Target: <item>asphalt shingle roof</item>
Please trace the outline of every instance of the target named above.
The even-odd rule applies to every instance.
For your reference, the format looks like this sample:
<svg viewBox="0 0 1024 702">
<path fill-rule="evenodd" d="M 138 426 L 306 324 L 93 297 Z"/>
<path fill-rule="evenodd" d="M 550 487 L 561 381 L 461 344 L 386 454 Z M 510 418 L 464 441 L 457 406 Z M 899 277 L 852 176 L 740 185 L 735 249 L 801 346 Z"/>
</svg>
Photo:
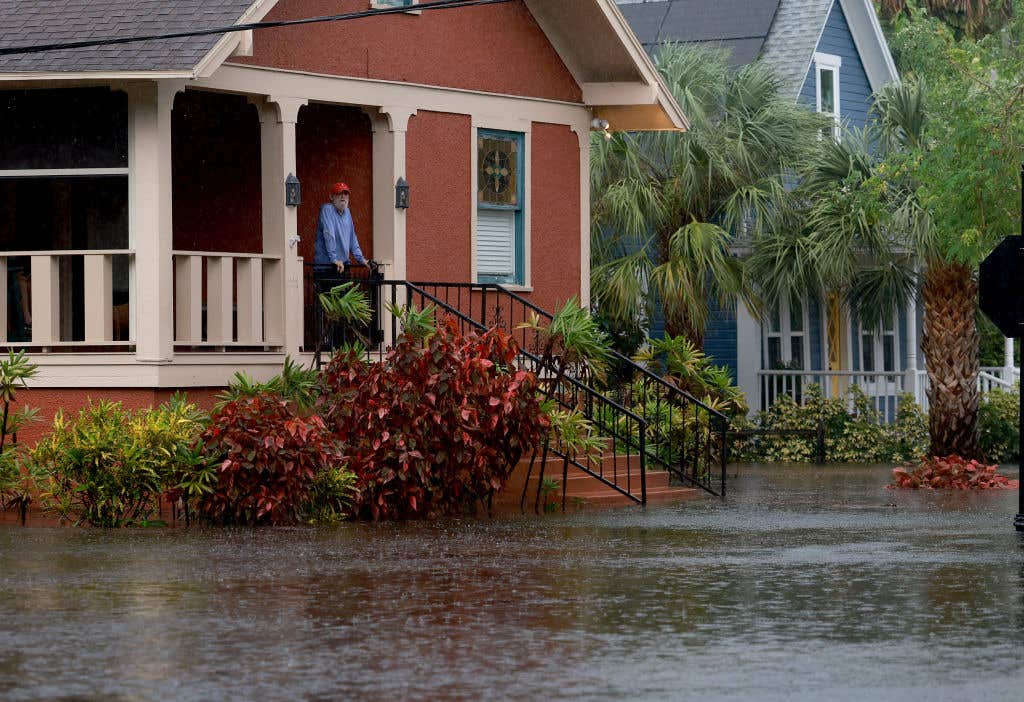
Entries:
<svg viewBox="0 0 1024 702">
<path fill-rule="evenodd" d="M 732 53 L 732 61 L 735 66 L 745 65 L 757 58 L 768 34 L 780 0 L 648 0 L 644 2 L 620 2 L 619 8 L 649 53 L 659 44 L 666 42 L 697 43 L 711 43 L 730 49 Z"/>
<path fill-rule="evenodd" d="M 253 0 L 0 0 L 0 48 L 53 42 L 143 35 L 211 28 L 235 24 L 251 4 Z M 0 56 L 0 72 L 154 71 L 189 70 L 195 67 L 223 35 L 197 37 L 15 55 Z"/>
<path fill-rule="evenodd" d="M 774 67 L 795 100 L 799 93 L 834 0 L 782 0 L 773 27 L 766 40 L 761 55 L 762 59 Z"/>
<path fill-rule="evenodd" d="M 785 85 L 785 89 L 796 99 L 834 0 L 641 0 L 618 0 L 620 9 L 649 53 L 663 42 L 700 43 L 714 43 L 731 50 L 731 62 L 736 68 L 750 63 L 759 57 L 776 68 Z"/>
</svg>

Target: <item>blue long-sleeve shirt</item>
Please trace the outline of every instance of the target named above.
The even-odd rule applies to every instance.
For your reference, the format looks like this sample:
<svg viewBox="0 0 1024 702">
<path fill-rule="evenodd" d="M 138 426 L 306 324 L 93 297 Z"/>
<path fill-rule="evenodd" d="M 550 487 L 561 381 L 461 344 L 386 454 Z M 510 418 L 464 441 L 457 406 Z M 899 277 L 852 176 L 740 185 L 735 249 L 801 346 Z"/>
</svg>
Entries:
<svg viewBox="0 0 1024 702">
<path fill-rule="evenodd" d="M 359 246 L 352 218 L 348 207 L 343 213 L 339 213 L 333 205 L 329 203 L 321 207 L 316 234 L 314 264 L 332 264 L 337 261 L 348 263 L 351 255 L 359 264 L 365 264 L 366 260 Z"/>
</svg>

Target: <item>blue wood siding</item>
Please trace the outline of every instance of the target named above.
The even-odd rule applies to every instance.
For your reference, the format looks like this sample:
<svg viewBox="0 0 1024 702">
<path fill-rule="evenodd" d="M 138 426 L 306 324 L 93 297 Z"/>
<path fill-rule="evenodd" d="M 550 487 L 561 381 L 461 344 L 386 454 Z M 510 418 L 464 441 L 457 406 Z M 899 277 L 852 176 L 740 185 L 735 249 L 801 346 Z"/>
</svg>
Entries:
<svg viewBox="0 0 1024 702">
<path fill-rule="evenodd" d="M 723 307 L 717 299 L 709 298 L 708 303 L 709 314 L 704 343 L 704 352 L 712 359 L 714 364 L 720 366 L 727 366 L 734 381 L 737 377 L 737 333 L 736 310 L 732 305 Z"/>
<path fill-rule="evenodd" d="M 871 93 L 871 87 L 855 44 L 840 3 L 834 2 L 817 48 L 817 52 L 839 56 L 842 60 L 839 85 L 840 113 L 845 124 L 861 129 L 867 124 Z M 816 66 L 812 60 L 800 94 L 800 101 L 809 105 L 813 110 L 816 106 Z"/>
</svg>

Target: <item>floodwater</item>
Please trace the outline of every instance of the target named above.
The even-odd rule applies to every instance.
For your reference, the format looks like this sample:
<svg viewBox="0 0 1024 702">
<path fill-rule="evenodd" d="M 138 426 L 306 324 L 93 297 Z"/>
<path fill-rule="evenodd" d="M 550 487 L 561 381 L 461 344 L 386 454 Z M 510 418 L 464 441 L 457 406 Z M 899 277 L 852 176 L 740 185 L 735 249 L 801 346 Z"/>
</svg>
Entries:
<svg viewBox="0 0 1024 702">
<path fill-rule="evenodd" d="M 727 502 L 709 498 L 678 505 L 583 515 L 310 529 L 110 531 L 0 527 L 0 699 L 9 700 L 648 700 L 1017 700 L 1024 680 L 1024 541 L 1012 530 L 1017 491 L 967 495 L 886 491 L 887 467 L 740 467 Z"/>
</svg>

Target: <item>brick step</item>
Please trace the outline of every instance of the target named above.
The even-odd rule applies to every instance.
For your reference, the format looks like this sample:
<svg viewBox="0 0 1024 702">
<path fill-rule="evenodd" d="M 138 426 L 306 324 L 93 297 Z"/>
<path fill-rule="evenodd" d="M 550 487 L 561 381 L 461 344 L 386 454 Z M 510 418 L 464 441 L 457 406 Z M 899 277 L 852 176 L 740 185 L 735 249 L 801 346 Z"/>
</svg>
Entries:
<svg viewBox="0 0 1024 702">
<path fill-rule="evenodd" d="M 639 469 L 628 471 L 621 469 L 617 472 L 607 471 L 602 476 L 607 480 L 625 487 L 628 483 L 634 491 L 638 492 L 640 488 L 641 475 Z M 575 472 L 569 471 L 566 480 L 569 491 L 583 489 L 595 482 L 596 478 L 577 469 Z M 670 483 L 670 475 L 664 471 L 647 471 L 647 485 L 648 489 L 655 487 L 668 487 Z M 561 466 L 556 472 L 545 472 L 545 480 L 554 480 L 561 484 L 562 480 Z M 535 470 L 529 481 L 533 489 L 536 489 L 536 484 L 539 480 L 539 473 Z M 520 479 L 519 484 L 521 490 L 522 483 Z"/>
</svg>

